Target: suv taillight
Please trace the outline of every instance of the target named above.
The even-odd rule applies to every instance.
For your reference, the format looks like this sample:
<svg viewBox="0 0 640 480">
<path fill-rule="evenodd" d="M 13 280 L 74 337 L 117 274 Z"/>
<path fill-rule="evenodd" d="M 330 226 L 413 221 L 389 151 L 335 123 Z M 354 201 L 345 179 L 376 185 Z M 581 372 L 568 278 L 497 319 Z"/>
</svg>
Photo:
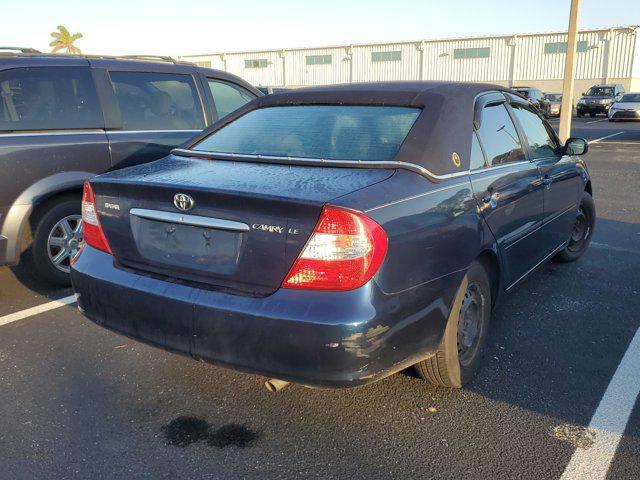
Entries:
<svg viewBox="0 0 640 480">
<path fill-rule="evenodd" d="M 302 252 L 295 262 L 282 284 L 283 288 L 322 290 L 349 290 L 357 288 L 369 281 L 378 270 L 386 254 L 388 241 L 385 231 L 372 219 L 361 213 L 333 206 L 325 206 L 315 228 Z"/>
<path fill-rule="evenodd" d="M 111 250 L 105 236 L 99 220 L 93 191 L 89 181 L 85 181 L 84 185 L 82 205 L 83 239 L 89 245 L 95 248 L 103 251 L 112 254 Z"/>
</svg>

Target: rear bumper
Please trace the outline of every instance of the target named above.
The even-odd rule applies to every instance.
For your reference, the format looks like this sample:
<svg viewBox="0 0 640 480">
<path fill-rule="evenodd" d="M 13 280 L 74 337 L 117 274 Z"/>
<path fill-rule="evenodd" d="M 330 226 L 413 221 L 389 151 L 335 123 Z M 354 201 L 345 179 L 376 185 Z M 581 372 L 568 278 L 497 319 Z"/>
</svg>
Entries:
<svg viewBox="0 0 640 480">
<path fill-rule="evenodd" d="M 407 367 L 434 353 L 441 339 L 460 276 L 452 275 L 399 295 L 384 295 L 373 281 L 357 290 L 345 292 L 317 292 L 281 289 L 267 297 L 253 298 L 179 284 L 116 268 L 112 256 L 87 246 L 72 269 L 71 276 L 81 312 L 99 325 L 153 345 L 242 371 L 274 377 L 312 386 L 329 387 L 349 387 L 371 382 Z"/>
</svg>

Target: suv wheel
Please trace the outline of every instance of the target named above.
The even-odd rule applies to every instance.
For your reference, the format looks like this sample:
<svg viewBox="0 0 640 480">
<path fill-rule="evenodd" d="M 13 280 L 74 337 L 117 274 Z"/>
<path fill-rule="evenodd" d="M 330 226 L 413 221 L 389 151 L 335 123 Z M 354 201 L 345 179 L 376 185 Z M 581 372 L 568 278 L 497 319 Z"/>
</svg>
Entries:
<svg viewBox="0 0 640 480">
<path fill-rule="evenodd" d="M 484 267 L 477 261 L 472 264 L 464 278 L 456 296 L 452 310 L 450 314 L 440 346 L 435 355 L 415 365 L 415 369 L 420 377 L 437 386 L 460 388 L 474 377 L 481 361 L 485 337 L 491 312 L 491 288 L 489 278 Z"/>
<path fill-rule="evenodd" d="M 68 197 L 51 205 L 38 219 L 34 229 L 33 241 L 27 255 L 28 262 L 38 277 L 50 283 L 62 286 L 70 286 L 70 280 L 69 273 L 71 260 L 82 244 L 82 234 L 81 203 L 79 198 L 72 198 Z"/>
</svg>

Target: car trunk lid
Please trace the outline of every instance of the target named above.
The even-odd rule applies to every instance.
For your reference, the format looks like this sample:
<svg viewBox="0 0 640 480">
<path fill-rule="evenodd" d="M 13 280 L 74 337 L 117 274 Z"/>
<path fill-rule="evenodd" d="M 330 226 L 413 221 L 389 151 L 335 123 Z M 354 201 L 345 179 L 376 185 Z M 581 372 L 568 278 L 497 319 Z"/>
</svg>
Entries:
<svg viewBox="0 0 640 480">
<path fill-rule="evenodd" d="M 384 180 L 393 174 L 393 170 L 378 169 L 310 167 L 194 159 L 171 156 L 157 162 L 112 172 L 92 180 L 100 219 L 116 261 L 122 266 L 178 279 L 194 281 L 247 294 L 266 295 L 278 288 L 312 232 L 324 204 L 338 197 Z M 180 197 L 174 202 L 175 195 L 184 195 L 193 200 L 193 206 L 185 212 L 179 209 L 186 197 Z"/>
</svg>

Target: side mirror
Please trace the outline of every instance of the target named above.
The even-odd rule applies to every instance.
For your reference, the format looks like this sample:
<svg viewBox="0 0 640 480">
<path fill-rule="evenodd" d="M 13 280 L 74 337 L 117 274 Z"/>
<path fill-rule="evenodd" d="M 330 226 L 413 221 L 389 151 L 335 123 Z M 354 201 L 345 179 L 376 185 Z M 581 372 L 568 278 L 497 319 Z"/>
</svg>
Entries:
<svg viewBox="0 0 640 480">
<path fill-rule="evenodd" d="M 564 149 L 565 154 L 570 155 L 585 155 L 588 151 L 588 144 L 586 140 L 582 138 L 572 137 L 565 142 Z"/>
</svg>

